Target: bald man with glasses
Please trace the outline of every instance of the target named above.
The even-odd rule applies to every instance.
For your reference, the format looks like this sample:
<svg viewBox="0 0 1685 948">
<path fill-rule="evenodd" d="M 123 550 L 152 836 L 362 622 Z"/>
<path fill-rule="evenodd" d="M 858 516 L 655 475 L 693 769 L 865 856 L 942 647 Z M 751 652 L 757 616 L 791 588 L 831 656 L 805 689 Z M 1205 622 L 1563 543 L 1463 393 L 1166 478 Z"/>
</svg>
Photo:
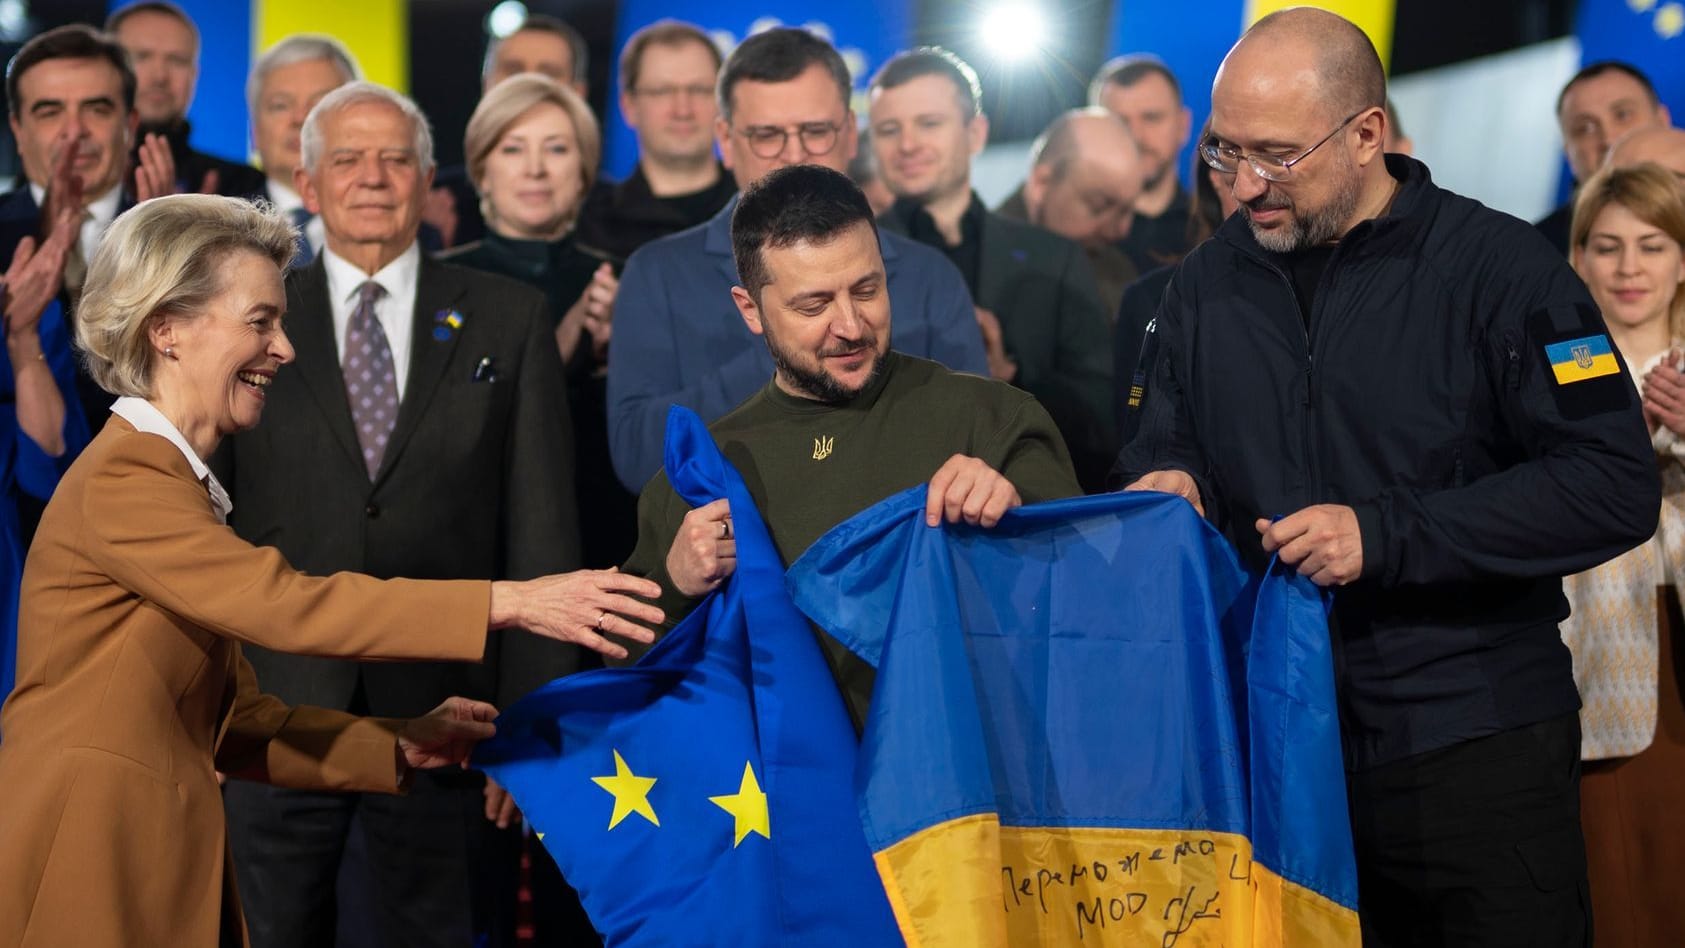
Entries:
<svg viewBox="0 0 1685 948">
<path fill-rule="evenodd" d="M 707 222 L 646 245 L 631 257 L 621 278 L 607 382 L 611 454 L 617 474 L 628 489 L 637 492 L 661 466 L 665 420 L 670 404 L 684 405 L 711 423 L 766 385 L 775 368 L 767 347 L 751 334 L 737 315 L 730 290 L 740 282 L 732 257 L 730 227 L 735 198 Z M 844 173 L 857 151 L 857 122 L 849 104 L 851 82 L 847 67 L 832 45 L 803 29 L 778 28 L 759 33 L 740 44 L 724 64 L 719 81 L 715 135 L 724 163 L 741 191 L 779 167 L 813 163 Z M 892 348 L 965 372 L 988 375 L 988 364 L 970 296 L 958 269 L 936 250 L 888 232 L 878 232 L 894 312 Z"/>
<path fill-rule="evenodd" d="M 1592 299 L 1561 256 L 1529 225 L 1437 187 L 1422 162 L 1386 152 L 1385 80 L 1374 48 L 1356 26 L 1330 13 L 1301 7 L 1261 19 L 1225 58 L 1214 85 L 1212 122 L 1201 155 L 1231 182 L 1240 209 L 1180 264 L 1155 318 L 1159 357 L 1148 380 L 1141 428 L 1118 462 L 1130 487 L 1179 493 L 1204 512 L 1257 570 L 1275 558 L 1332 591 L 1330 620 L 1365 945 L 1589 945 L 1585 850 L 1579 823 L 1579 698 L 1557 623 L 1568 614 L 1560 581 L 1652 536 L 1661 504 L 1657 470 L 1635 392 Z"/>
</svg>

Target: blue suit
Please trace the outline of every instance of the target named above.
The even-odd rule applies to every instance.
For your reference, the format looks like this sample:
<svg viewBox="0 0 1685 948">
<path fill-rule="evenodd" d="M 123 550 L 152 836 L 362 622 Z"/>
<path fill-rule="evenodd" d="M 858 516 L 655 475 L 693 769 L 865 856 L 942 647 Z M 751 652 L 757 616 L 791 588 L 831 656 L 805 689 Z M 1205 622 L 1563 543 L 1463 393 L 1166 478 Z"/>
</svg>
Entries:
<svg viewBox="0 0 1685 948">
<path fill-rule="evenodd" d="M 729 294 L 738 282 L 729 236 L 735 198 L 707 222 L 645 245 L 631 256 L 621 277 L 607 385 L 610 448 L 616 473 L 627 489 L 637 492 L 660 467 L 668 406 L 682 404 L 711 424 L 766 384 L 775 369 L 764 342 L 748 331 Z M 987 375 L 987 363 L 970 296 L 958 270 L 936 250 L 880 229 L 892 314 L 891 349 L 939 362 L 953 370 Z"/>
<path fill-rule="evenodd" d="M 76 390 L 76 363 L 60 300 L 48 303 L 38 325 L 42 349 L 66 405 L 62 434 L 66 450 L 58 457 L 48 456 L 18 425 L 13 371 L 5 350 L 0 348 L 0 699 L 10 692 L 13 684 L 18 592 L 27 544 L 24 520 L 32 524 L 41 504 L 50 497 L 60 476 L 89 440 L 89 431 Z M 22 238 L 37 235 L 40 213 L 26 185 L 0 199 L 0 270 L 9 265 Z M 33 509 L 27 518 L 20 512 L 20 502 L 25 495 L 33 498 Z"/>
</svg>

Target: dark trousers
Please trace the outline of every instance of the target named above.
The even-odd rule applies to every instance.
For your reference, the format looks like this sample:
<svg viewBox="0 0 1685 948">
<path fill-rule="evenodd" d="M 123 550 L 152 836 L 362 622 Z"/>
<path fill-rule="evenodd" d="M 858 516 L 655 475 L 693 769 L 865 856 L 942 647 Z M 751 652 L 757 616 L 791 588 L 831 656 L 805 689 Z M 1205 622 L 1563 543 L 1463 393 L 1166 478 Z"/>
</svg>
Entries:
<svg viewBox="0 0 1685 948">
<path fill-rule="evenodd" d="M 1365 948 L 1409 948 L 1434 946 L 1543 948 L 1591 945 L 1590 906 L 1584 843 L 1579 822 L 1579 727 L 1577 715 L 1571 714 L 1408 758 L 1347 776 L 1358 871 L 1360 920 Z"/>
<path fill-rule="evenodd" d="M 230 780 L 225 791 L 229 834 L 241 897 L 253 948 L 326 948 L 336 943 L 336 931 L 375 933 L 379 944 L 393 948 L 469 948 L 486 923 L 482 881 L 487 877 L 491 825 L 484 818 L 480 775 L 453 769 L 413 774 L 408 795 L 314 793 Z M 335 891 L 354 818 L 362 832 L 367 874 L 348 890 L 366 893 L 367 905 L 339 905 Z M 341 925 L 341 911 L 362 913 L 364 924 Z"/>
</svg>

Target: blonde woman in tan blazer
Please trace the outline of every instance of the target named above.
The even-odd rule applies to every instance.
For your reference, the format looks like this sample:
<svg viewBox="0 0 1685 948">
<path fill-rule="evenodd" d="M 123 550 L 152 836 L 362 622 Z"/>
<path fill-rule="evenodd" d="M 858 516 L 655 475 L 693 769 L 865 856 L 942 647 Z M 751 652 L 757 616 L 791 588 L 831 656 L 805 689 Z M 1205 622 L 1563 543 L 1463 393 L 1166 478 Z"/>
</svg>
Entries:
<svg viewBox="0 0 1685 948">
<path fill-rule="evenodd" d="M 111 420 L 64 477 L 41 522 L 23 578 L 17 687 L 0 713 L 0 946 L 205 946 L 245 944 L 216 773 L 296 787 L 400 792 L 409 769 L 464 761 L 471 743 L 491 734 L 491 706 L 455 697 L 420 719 L 382 720 L 284 704 L 260 693 L 239 643 L 316 656 L 478 661 L 489 628 L 517 627 L 619 656 L 625 652 L 601 633 L 647 643 L 661 612 L 630 597 L 658 595 L 656 584 L 613 572 L 581 572 L 526 582 L 376 580 L 347 572 L 321 579 L 297 574 L 274 549 L 249 546 L 225 526 L 228 498 L 204 463 L 221 438 L 259 422 L 267 383 L 294 354 L 283 330 L 282 268 L 293 253 L 295 233 L 282 217 L 227 198 L 184 194 L 144 203 L 116 220 L 89 270 L 76 327 L 96 380 L 120 397 Z"/>
</svg>

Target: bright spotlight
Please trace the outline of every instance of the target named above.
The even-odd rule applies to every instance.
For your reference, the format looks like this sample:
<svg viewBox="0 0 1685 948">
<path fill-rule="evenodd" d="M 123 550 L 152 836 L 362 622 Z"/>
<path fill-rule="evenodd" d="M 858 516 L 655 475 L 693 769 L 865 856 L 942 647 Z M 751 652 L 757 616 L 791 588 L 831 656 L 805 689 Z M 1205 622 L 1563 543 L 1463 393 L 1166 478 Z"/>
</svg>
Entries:
<svg viewBox="0 0 1685 948">
<path fill-rule="evenodd" d="M 1007 60 L 1017 60 L 1025 58 L 1041 49 L 1047 38 L 1047 24 L 1040 10 L 1028 3 L 1005 3 L 992 9 L 983 19 L 980 31 L 981 41 L 996 57 Z"/>
<path fill-rule="evenodd" d="M 487 29 L 495 37 L 504 38 L 517 31 L 524 23 L 528 14 L 527 6 L 519 0 L 504 0 L 493 8 L 487 19 Z"/>
</svg>

